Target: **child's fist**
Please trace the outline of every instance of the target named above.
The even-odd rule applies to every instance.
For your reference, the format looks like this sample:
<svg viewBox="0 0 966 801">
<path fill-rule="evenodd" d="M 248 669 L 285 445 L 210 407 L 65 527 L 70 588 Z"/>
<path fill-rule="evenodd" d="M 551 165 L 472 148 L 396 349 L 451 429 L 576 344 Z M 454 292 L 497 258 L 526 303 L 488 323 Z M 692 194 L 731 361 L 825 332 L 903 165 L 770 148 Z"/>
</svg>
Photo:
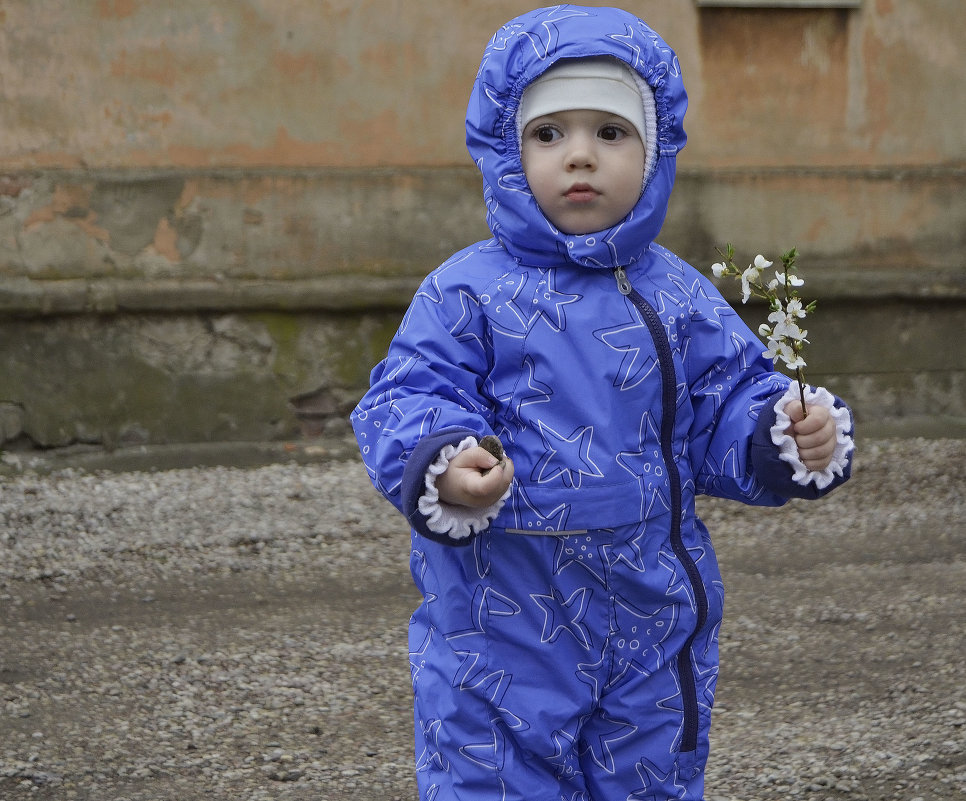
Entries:
<svg viewBox="0 0 966 801">
<path fill-rule="evenodd" d="M 807 406 L 808 413 L 807 417 L 803 416 L 802 405 L 798 402 L 791 402 L 783 408 L 791 420 L 791 424 L 785 433 L 793 437 L 796 443 L 800 459 L 810 471 L 820 472 L 830 465 L 836 445 L 836 427 L 828 409 L 822 406 Z"/>
<path fill-rule="evenodd" d="M 450 462 L 446 470 L 436 478 L 436 485 L 440 501 L 448 504 L 482 508 L 487 508 L 498 502 L 510 485 L 514 472 L 513 462 L 504 456 L 502 460 L 483 447 L 477 446 L 458 453 Z"/>
</svg>

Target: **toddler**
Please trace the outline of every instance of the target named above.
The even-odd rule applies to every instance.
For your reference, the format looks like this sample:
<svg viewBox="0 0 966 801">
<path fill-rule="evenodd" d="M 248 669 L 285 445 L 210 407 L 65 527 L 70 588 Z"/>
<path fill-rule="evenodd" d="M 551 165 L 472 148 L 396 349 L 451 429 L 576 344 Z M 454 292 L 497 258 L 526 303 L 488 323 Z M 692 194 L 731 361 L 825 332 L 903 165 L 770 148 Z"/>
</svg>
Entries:
<svg viewBox="0 0 966 801">
<path fill-rule="evenodd" d="M 808 416 L 803 418 L 797 390 L 764 356 L 765 347 L 701 274 L 655 242 L 665 216 L 684 133 L 686 98 L 676 56 L 647 24 L 620 9 L 559 6 L 533 11 L 505 24 L 487 44 L 465 120 L 468 148 L 483 177 L 487 218 L 493 236 L 454 255 L 424 280 L 351 420 L 373 484 L 407 517 L 412 529 L 411 571 L 424 599 L 409 622 L 418 784 L 422 801 L 614 801 L 618 799 L 702 799 L 724 594 L 709 534 L 694 512 L 697 493 L 766 506 L 823 495 L 849 478 L 852 418 L 846 405 L 823 389 L 808 389 Z"/>
</svg>

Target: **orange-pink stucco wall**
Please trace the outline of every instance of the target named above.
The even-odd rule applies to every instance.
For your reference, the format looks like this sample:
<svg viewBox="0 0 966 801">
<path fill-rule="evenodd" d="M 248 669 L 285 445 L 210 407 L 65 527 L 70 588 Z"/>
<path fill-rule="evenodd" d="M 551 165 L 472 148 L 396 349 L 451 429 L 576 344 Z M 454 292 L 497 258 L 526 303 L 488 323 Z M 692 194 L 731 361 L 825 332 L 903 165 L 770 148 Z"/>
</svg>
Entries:
<svg viewBox="0 0 966 801">
<path fill-rule="evenodd" d="M 462 124 L 467 95 L 484 43 L 499 24 L 532 6 L 522 2 L 450 0 L 428 3 L 385 0 L 209 0 L 187 3 L 157 3 L 144 0 L 34 0 L 0 3 L 0 171 L 43 168 L 382 167 L 465 165 Z M 694 168 L 805 165 L 962 165 L 966 157 L 964 15 L 960 0 L 866 0 L 859 9 L 752 9 L 701 8 L 692 0 L 639 0 L 624 5 L 650 22 L 678 51 L 692 102 L 688 126 L 691 139 L 681 166 Z"/>
</svg>

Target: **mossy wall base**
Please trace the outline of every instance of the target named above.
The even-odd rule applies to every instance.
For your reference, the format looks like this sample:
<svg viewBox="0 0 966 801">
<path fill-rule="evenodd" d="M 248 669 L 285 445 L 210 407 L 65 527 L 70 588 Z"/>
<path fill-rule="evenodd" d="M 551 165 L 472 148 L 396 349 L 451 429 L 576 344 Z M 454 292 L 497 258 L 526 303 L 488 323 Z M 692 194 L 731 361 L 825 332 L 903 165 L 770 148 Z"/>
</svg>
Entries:
<svg viewBox="0 0 966 801">
<path fill-rule="evenodd" d="M 282 440 L 344 433 L 347 414 L 366 387 L 371 366 L 381 358 L 402 314 L 402 298 L 399 309 L 354 313 L 261 311 L 229 313 L 86 315 L 0 320 L 0 441 L 5 449 L 57 448 L 84 442 L 110 448 L 148 444 Z M 860 427 L 911 424 L 914 432 L 924 420 L 947 420 L 950 434 L 961 436 L 966 422 L 966 373 L 963 341 L 951 335 L 966 313 L 963 303 L 892 301 L 865 305 L 825 300 L 811 325 L 808 378 L 846 397 L 854 407 Z M 741 308 L 749 324 L 757 325 L 762 308 Z"/>
</svg>

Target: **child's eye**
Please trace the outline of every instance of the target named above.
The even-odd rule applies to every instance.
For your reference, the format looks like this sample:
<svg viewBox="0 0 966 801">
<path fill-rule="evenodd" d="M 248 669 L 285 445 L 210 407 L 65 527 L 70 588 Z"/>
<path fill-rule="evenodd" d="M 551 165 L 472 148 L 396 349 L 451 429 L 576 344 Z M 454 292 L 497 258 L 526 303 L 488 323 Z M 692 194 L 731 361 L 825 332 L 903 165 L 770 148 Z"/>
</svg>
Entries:
<svg viewBox="0 0 966 801">
<path fill-rule="evenodd" d="M 538 142 L 545 143 L 551 143 L 557 140 L 560 136 L 560 132 L 552 126 L 548 125 L 542 125 L 535 129 L 532 135 Z"/>
<path fill-rule="evenodd" d="M 606 141 L 617 141 L 627 135 L 627 132 L 619 126 L 610 124 L 604 126 L 599 130 L 598 135 L 600 138 Z"/>
</svg>

